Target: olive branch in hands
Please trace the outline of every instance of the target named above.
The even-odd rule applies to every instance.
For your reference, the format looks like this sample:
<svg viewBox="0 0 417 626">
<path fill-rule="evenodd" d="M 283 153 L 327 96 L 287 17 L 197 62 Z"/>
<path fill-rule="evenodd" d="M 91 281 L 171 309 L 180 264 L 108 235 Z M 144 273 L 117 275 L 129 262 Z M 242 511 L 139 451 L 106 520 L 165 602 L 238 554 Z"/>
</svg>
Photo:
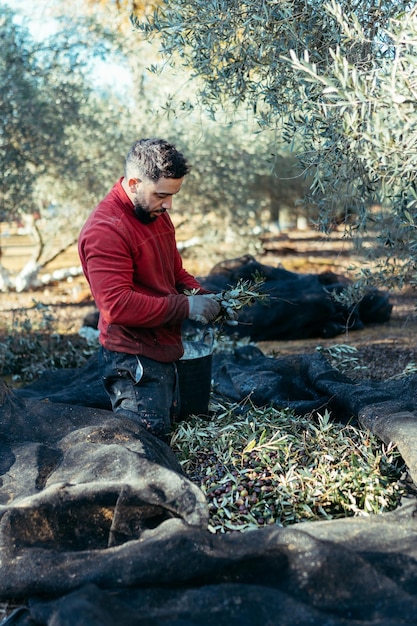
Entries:
<svg viewBox="0 0 417 626">
<path fill-rule="evenodd" d="M 226 323 L 229 325 L 234 326 L 238 324 L 237 318 L 239 312 L 243 307 L 252 305 L 256 302 L 266 302 L 268 295 L 259 291 L 260 287 L 265 283 L 265 278 L 257 271 L 253 276 L 253 280 L 243 279 L 239 279 L 236 284 L 216 294 L 211 295 L 220 303 L 220 311 L 216 317 L 212 322 L 218 324 Z M 198 288 L 184 291 L 184 295 L 197 295 L 199 292 Z"/>
</svg>

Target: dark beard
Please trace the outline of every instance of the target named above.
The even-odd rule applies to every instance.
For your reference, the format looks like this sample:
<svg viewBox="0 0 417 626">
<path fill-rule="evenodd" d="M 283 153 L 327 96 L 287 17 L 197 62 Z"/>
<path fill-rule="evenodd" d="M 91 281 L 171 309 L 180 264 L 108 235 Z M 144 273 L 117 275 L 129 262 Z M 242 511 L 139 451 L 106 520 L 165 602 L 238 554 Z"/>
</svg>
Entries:
<svg viewBox="0 0 417 626">
<path fill-rule="evenodd" d="M 153 222 L 158 218 L 156 217 L 151 217 L 150 215 L 141 204 L 136 204 L 134 207 L 134 212 L 139 221 L 144 224 L 149 224 Z"/>
</svg>

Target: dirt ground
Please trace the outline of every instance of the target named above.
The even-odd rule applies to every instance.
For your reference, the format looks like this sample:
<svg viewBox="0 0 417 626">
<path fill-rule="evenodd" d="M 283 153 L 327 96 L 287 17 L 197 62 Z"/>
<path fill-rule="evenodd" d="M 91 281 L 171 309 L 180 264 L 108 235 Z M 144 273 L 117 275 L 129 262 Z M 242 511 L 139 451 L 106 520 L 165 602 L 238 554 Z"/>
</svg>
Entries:
<svg viewBox="0 0 417 626">
<path fill-rule="evenodd" d="M 411 288 L 389 294 L 393 309 L 390 321 L 383 324 L 367 325 L 364 330 L 347 332 L 332 339 L 315 338 L 307 340 L 264 342 L 258 344 L 263 352 L 277 356 L 313 352 L 319 347 L 324 349 L 345 344 L 356 349 L 351 361 L 349 374 L 358 378 L 384 379 L 401 374 L 405 368 L 417 363 L 416 333 L 417 329 L 417 317 L 415 308 L 416 294 Z M 364 262 L 360 255 L 354 252 L 349 241 L 337 232 L 327 239 L 313 231 L 294 231 L 290 233 L 280 233 L 264 238 L 262 251 L 255 257 L 263 264 L 275 266 L 281 265 L 286 269 L 299 273 L 316 273 L 330 271 L 352 278 L 351 264 Z M 50 312 L 56 320 L 57 328 L 60 333 L 76 335 L 82 325 L 84 317 L 95 309 L 85 278 L 78 276 L 67 280 L 56 282 L 33 292 L 15 293 L 2 293 L 0 297 L 0 335 L 6 333 L 12 316 L 16 314 L 16 310 L 23 310 L 29 317 L 36 302 L 49 306 Z M 240 254 L 226 254 L 233 248 L 225 246 L 225 250 L 187 249 L 183 254 L 185 268 L 197 276 L 207 274 L 216 262 L 229 258 L 233 258 Z M 46 271 L 77 264 L 76 248 L 72 248 L 62 258 L 55 260 L 53 268 L 45 267 Z M 20 255 L 15 247 L 6 247 L 2 259 L 5 266 Z M 363 254 L 365 259 L 367 246 L 372 243 L 364 241 Z"/>
</svg>

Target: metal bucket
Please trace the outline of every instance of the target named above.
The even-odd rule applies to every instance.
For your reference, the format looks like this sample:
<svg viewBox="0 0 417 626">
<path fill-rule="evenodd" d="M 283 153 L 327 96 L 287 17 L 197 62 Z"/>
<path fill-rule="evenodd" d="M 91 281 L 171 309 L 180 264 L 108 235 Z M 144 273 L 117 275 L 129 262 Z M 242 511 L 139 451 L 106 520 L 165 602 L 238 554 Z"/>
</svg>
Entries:
<svg viewBox="0 0 417 626">
<path fill-rule="evenodd" d="M 211 390 L 213 342 L 214 338 L 212 329 L 207 329 L 200 341 L 183 341 L 184 349 L 184 355 L 177 363 L 180 397 L 179 421 L 192 415 L 207 415 Z"/>
</svg>

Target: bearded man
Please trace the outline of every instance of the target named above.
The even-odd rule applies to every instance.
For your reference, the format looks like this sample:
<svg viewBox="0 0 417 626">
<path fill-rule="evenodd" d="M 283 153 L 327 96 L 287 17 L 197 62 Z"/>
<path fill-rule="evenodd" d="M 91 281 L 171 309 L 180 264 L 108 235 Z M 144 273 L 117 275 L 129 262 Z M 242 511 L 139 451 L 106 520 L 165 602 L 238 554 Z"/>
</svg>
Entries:
<svg viewBox="0 0 417 626">
<path fill-rule="evenodd" d="M 110 398 L 114 412 L 132 419 L 166 442 L 179 405 L 176 363 L 183 354 L 181 323 L 188 318 L 207 324 L 217 316 L 221 306 L 184 267 L 176 245 L 175 230 L 169 214 L 173 204 L 173 198 L 179 191 L 190 168 L 184 156 L 173 145 L 162 139 L 152 138 L 135 141 L 126 158 L 124 175 L 90 214 L 80 233 L 78 247 L 83 270 L 99 312 L 100 369 L 105 389 Z M 196 295 L 184 295 L 185 290 L 192 290 Z"/>
</svg>

